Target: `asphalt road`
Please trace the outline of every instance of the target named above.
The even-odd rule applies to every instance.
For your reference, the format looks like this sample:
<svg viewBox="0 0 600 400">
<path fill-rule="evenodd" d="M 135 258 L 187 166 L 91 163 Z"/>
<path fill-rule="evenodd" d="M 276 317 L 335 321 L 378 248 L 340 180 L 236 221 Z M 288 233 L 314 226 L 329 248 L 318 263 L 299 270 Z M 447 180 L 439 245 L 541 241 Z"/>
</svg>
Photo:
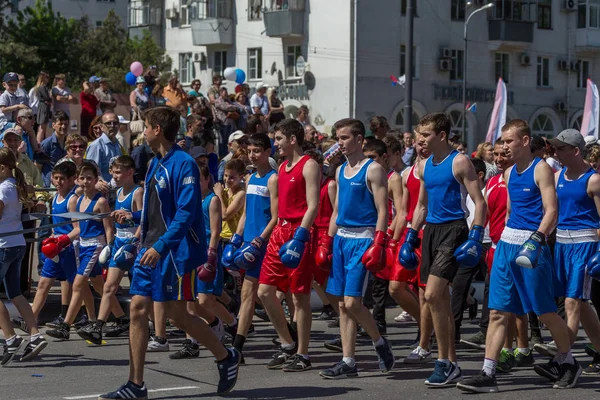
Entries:
<svg viewBox="0 0 600 400">
<path fill-rule="evenodd" d="M 390 375 L 378 372 L 375 353 L 370 342 L 361 339 L 357 348 L 358 378 L 335 381 L 323 380 L 318 375 L 319 370 L 340 360 L 341 354 L 328 351 L 322 347 L 323 340 L 332 338 L 336 332 L 321 321 L 314 321 L 311 348 L 313 370 L 300 373 L 287 373 L 267 370 L 265 366 L 275 349 L 271 341 L 275 333 L 267 323 L 255 321 L 257 335 L 248 339 L 245 348 L 246 366 L 241 367 L 237 387 L 226 397 L 234 399 L 437 399 L 472 397 L 454 388 L 434 389 L 425 387 L 423 381 L 431 374 L 433 363 L 422 367 L 407 367 L 400 362 L 410 351 L 408 344 L 414 340 L 416 332 L 415 323 L 395 323 L 392 318 L 399 313 L 399 309 L 389 309 L 388 314 L 388 337 L 392 339 L 398 363 Z M 108 339 L 106 346 L 90 347 L 74 333 L 69 342 L 56 342 L 49 338 L 50 344 L 37 359 L 28 363 L 13 362 L 7 367 L 0 369 L 0 400 L 15 400 L 36 399 L 59 400 L 95 399 L 97 395 L 115 389 L 127 380 L 128 372 L 128 355 L 127 338 Z M 198 359 L 173 361 L 168 358 L 168 353 L 150 353 L 147 358 L 145 379 L 151 399 L 200 399 L 217 398 L 215 393 L 218 374 L 212 357 L 203 349 Z M 498 376 L 501 393 L 489 395 L 495 399 L 587 399 L 600 398 L 600 376 L 582 376 L 578 388 L 566 390 L 553 390 L 546 380 L 538 376 L 530 368 Z M 466 375 L 478 372 L 482 365 L 483 352 L 459 350 L 459 363 Z M 591 360 L 583 352 L 584 339 L 577 342 L 575 353 L 583 366 Z M 467 323 L 463 327 L 463 337 L 476 332 L 476 326 Z M 177 350 L 182 338 L 170 339 L 171 350 Z M 545 362 L 540 356 L 536 362 Z"/>
</svg>

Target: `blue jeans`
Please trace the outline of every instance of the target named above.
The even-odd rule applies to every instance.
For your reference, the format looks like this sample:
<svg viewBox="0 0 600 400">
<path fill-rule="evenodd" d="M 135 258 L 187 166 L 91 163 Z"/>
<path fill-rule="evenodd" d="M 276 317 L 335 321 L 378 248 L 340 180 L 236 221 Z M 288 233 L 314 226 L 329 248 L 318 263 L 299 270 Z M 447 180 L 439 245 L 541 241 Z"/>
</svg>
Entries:
<svg viewBox="0 0 600 400">
<path fill-rule="evenodd" d="M 3 281 L 8 299 L 12 299 L 22 294 L 20 287 L 20 283 L 21 263 L 26 251 L 26 246 L 15 246 L 17 247 L 0 248 L 0 281 Z"/>
</svg>

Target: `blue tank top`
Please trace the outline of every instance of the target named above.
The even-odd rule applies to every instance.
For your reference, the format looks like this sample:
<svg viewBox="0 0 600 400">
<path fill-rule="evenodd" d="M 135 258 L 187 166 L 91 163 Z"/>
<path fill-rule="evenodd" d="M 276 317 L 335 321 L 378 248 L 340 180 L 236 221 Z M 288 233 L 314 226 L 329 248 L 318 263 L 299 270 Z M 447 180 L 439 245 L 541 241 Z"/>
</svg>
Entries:
<svg viewBox="0 0 600 400">
<path fill-rule="evenodd" d="M 204 221 L 205 233 L 207 245 L 208 246 L 210 242 L 211 237 L 211 233 L 210 226 L 211 228 L 210 219 L 210 204 L 213 198 L 216 196 L 214 192 L 210 192 L 202 201 L 202 209 Z"/>
<path fill-rule="evenodd" d="M 522 230 L 536 231 L 541 223 L 544 214 L 541 194 L 540 190 L 535 181 L 535 169 L 541 159 L 536 157 L 529 166 L 523 172 L 518 173 L 516 169 L 516 165 L 511 168 L 507 182 L 507 186 L 510 202 L 510 216 L 506 226 L 510 228 Z"/>
<path fill-rule="evenodd" d="M 566 167 L 560 171 L 557 184 L 558 212 L 558 229 L 569 230 L 594 229 L 598 229 L 600 220 L 594 200 L 587 194 L 587 185 L 590 178 L 596 172 L 591 168 L 576 180 L 569 180 L 565 177 Z"/>
<path fill-rule="evenodd" d="M 103 223 L 101 220 L 88 220 L 79 222 L 80 232 L 80 238 L 93 238 L 99 236 L 103 236 L 105 233 Z M 85 210 L 81 210 L 80 207 L 81 203 L 85 196 L 81 196 L 78 200 L 77 205 L 77 211 L 81 212 L 92 213 L 96 204 L 98 200 L 101 196 L 101 193 L 97 193 L 92 200 L 88 206 Z"/>
<path fill-rule="evenodd" d="M 271 220 L 271 202 L 270 193 L 268 187 L 268 181 L 272 175 L 276 173 L 274 169 L 261 177 L 257 177 L 257 173 L 253 173 L 249 180 L 246 195 L 246 219 L 243 237 L 244 241 L 249 242 L 260 235 Z"/>
<path fill-rule="evenodd" d="M 433 160 L 433 155 L 429 157 L 426 161 L 423 173 L 423 181 L 427 194 L 428 202 L 426 222 L 433 224 L 442 224 L 454 221 L 465 219 L 467 215 L 466 200 L 466 191 L 465 186 L 458 182 L 453 173 L 453 162 L 455 158 L 460 152 L 453 150 L 447 157 L 437 164 Z"/>
<path fill-rule="evenodd" d="M 71 190 L 63 200 L 59 202 L 57 199 L 59 195 L 58 196 L 58 192 L 54 197 L 52 201 L 52 214 L 60 214 L 69 212 L 68 208 L 68 204 L 71 198 L 75 193 L 77 186 L 74 186 Z M 54 228 L 54 234 L 57 235 L 69 234 L 73 229 L 72 223 L 67 225 L 59 226 Z M 67 221 L 69 219 L 60 217 L 53 216 L 52 219 L 53 223 L 59 223 Z"/>
<path fill-rule="evenodd" d="M 116 200 L 114 210 L 124 210 L 129 212 L 133 212 L 133 203 L 134 193 L 140 188 L 136 185 L 123 201 L 118 200 L 121 196 L 123 189 L 119 188 L 116 194 Z M 115 226 L 117 230 L 117 235 L 121 231 L 126 231 L 130 233 L 135 234 L 138 224 L 122 224 L 115 222 Z"/>
<path fill-rule="evenodd" d="M 338 213 L 336 223 L 338 226 L 351 228 L 360 227 L 376 227 L 378 216 L 373 196 L 367 182 L 367 173 L 369 166 L 375 161 L 368 159 L 363 165 L 360 170 L 350 177 L 345 177 L 344 173 L 348 164 L 347 160 L 340 168 L 338 178 Z"/>
</svg>

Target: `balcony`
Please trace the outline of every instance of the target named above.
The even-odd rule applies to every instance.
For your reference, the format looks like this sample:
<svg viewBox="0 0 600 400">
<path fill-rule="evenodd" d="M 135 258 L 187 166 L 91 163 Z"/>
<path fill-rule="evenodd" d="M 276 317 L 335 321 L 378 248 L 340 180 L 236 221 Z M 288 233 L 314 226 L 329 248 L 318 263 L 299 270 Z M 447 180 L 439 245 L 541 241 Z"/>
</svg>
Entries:
<svg viewBox="0 0 600 400">
<path fill-rule="evenodd" d="M 233 0 L 201 0 L 197 1 L 192 1 L 189 9 L 193 44 L 197 46 L 207 46 L 232 45 L 234 41 L 233 6 Z"/>
<path fill-rule="evenodd" d="M 495 19 L 490 19 L 488 26 L 488 37 L 490 44 L 490 49 L 495 51 L 502 50 L 510 51 L 523 50 L 529 47 L 533 43 L 534 27 L 534 23 L 530 21 Z"/>
<path fill-rule="evenodd" d="M 264 20 L 266 31 L 266 35 L 270 37 L 277 37 L 281 38 L 288 37 L 299 37 L 304 36 L 305 14 L 305 0 L 270 0 L 270 6 L 264 10 Z"/>
<path fill-rule="evenodd" d="M 162 46 L 162 9 L 160 5 L 153 7 L 150 4 L 139 1 L 137 2 L 131 2 L 128 8 L 128 18 L 127 22 L 128 26 L 129 36 L 142 38 L 145 30 L 148 30 L 156 43 Z"/>
<path fill-rule="evenodd" d="M 593 28 L 583 28 L 575 30 L 575 49 L 578 54 L 583 54 L 587 53 L 591 55 L 591 54 L 600 52 L 600 30 Z"/>
</svg>

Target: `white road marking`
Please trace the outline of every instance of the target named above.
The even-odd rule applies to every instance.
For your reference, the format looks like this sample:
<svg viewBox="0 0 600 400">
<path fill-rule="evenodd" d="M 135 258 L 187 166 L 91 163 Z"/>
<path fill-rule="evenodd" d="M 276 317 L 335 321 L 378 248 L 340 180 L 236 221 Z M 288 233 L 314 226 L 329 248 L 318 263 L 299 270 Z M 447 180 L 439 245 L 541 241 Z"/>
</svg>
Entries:
<svg viewBox="0 0 600 400">
<path fill-rule="evenodd" d="M 163 388 L 155 389 L 149 389 L 148 391 L 149 393 L 158 392 L 174 391 L 181 390 L 185 390 L 198 389 L 201 387 L 197 386 L 186 386 L 184 387 Z M 84 399 L 97 398 L 102 394 L 95 394 L 93 395 L 74 396 L 70 397 L 64 397 L 65 400 L 77 400 Z"/>
</svg>

